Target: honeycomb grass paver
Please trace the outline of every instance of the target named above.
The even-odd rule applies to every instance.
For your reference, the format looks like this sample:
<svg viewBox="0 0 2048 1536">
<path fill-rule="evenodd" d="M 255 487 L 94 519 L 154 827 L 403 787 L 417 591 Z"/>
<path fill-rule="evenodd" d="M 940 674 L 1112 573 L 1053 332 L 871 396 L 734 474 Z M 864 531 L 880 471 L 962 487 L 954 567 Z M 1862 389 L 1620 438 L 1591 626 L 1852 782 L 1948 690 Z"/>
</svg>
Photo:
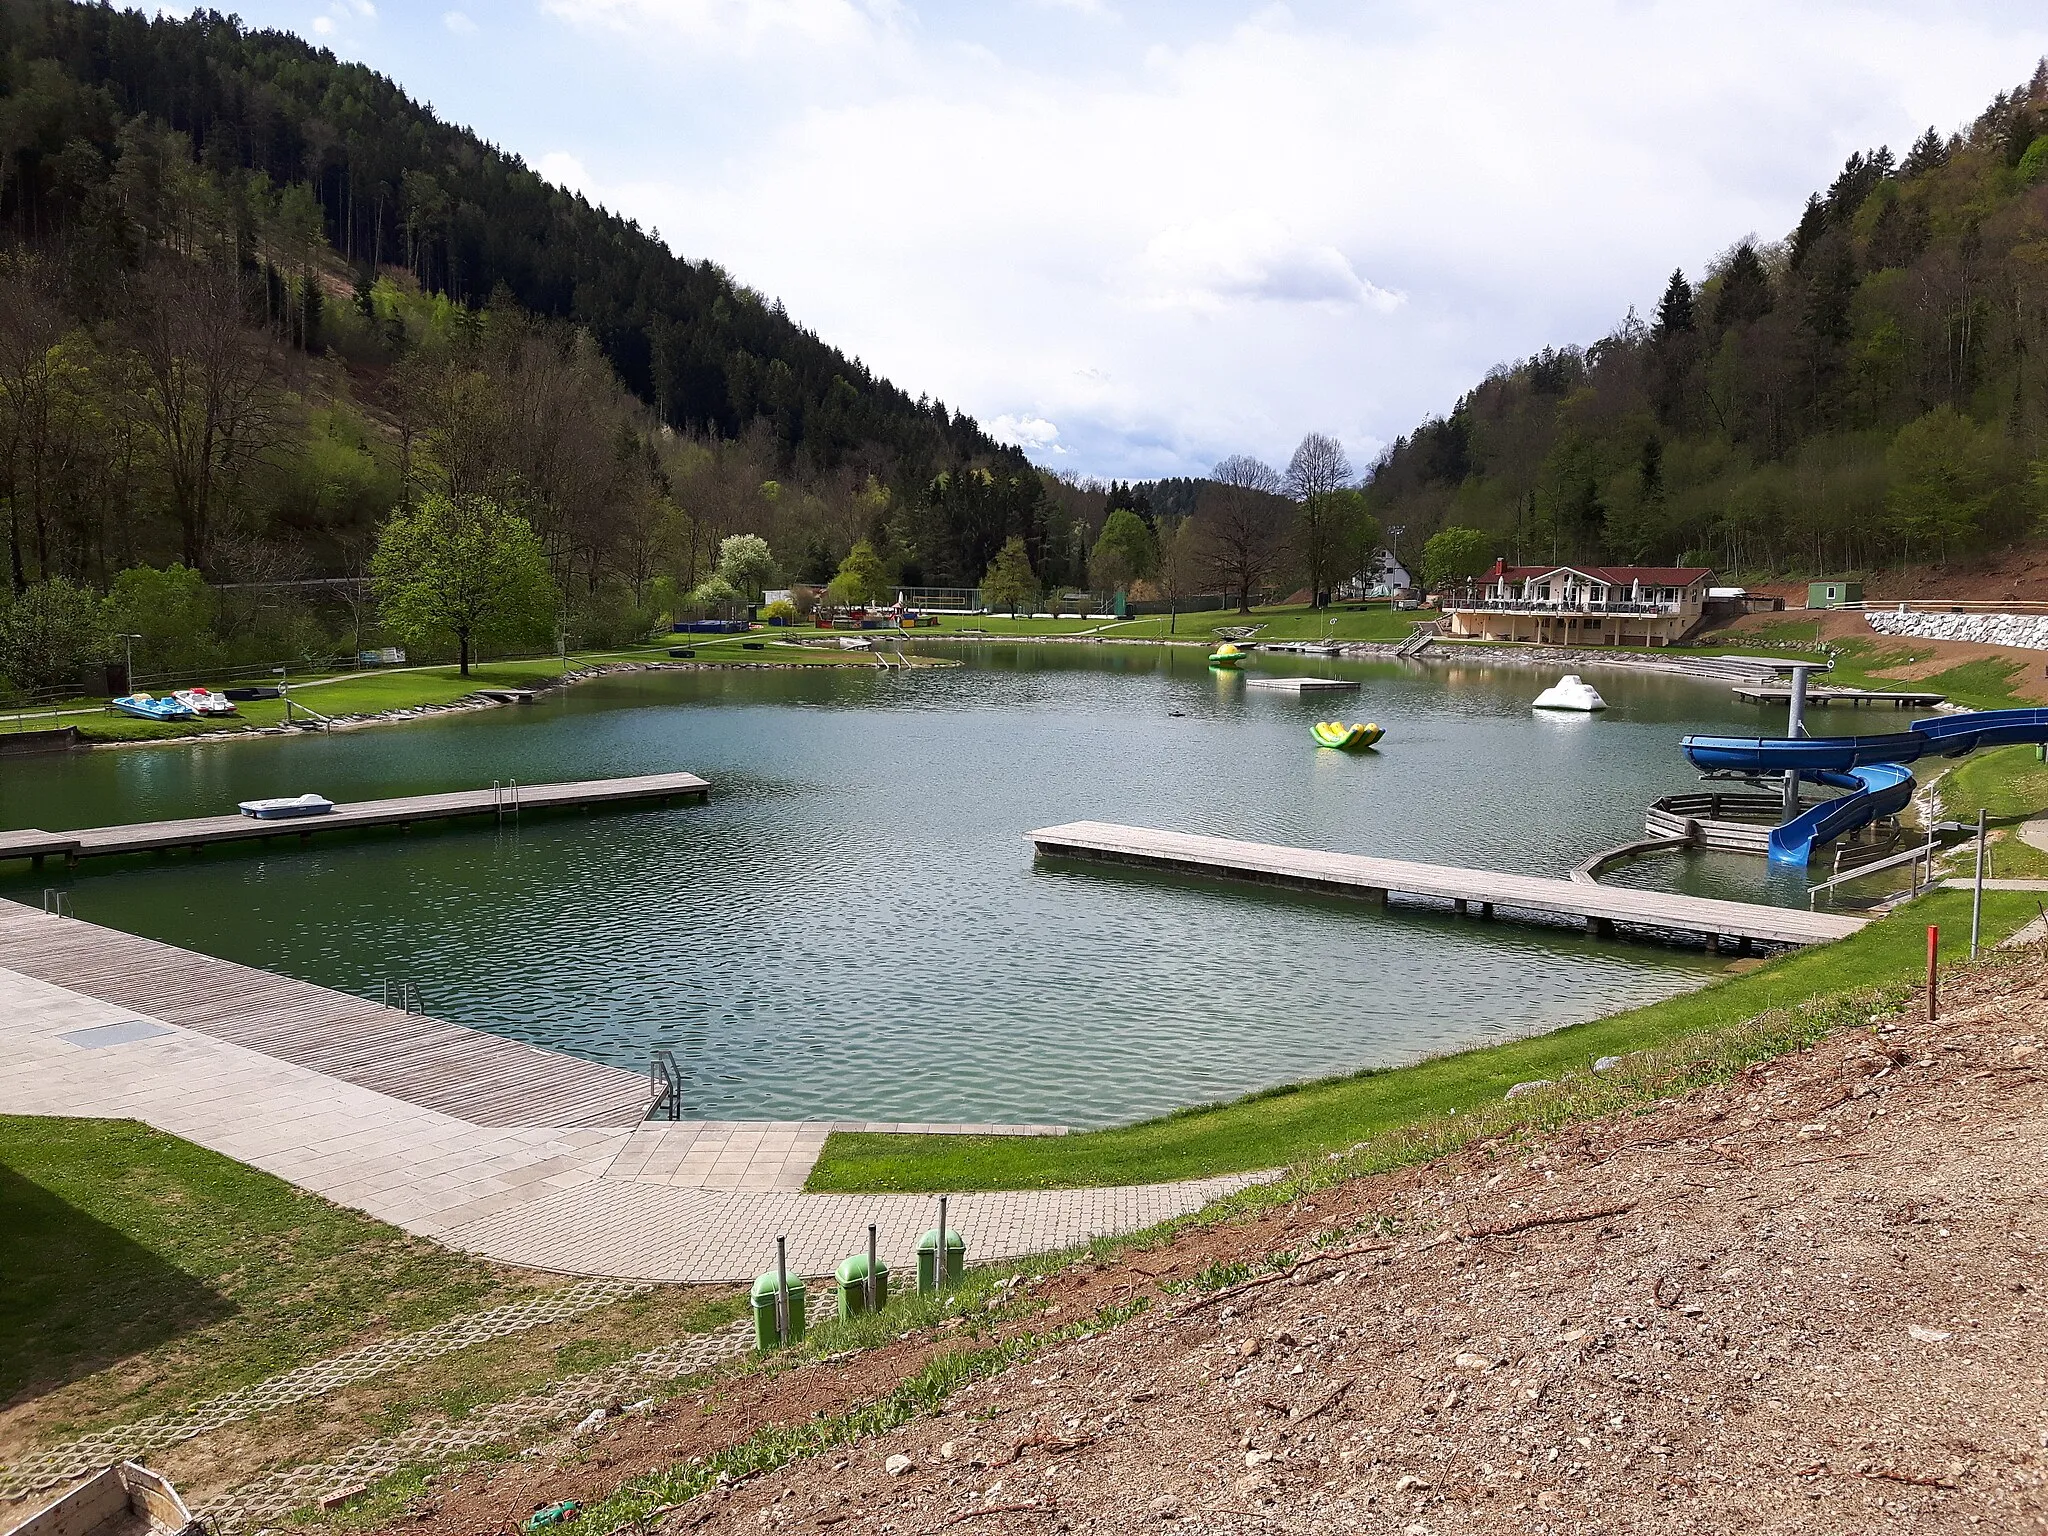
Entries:
<svg viewBox="0 0 2048 1536">
<path fill-rule="evenodd" d="M 174 1446 L 237 1421 L 323 1396 L 341 1387 L 547 1324 L 572 1320 L 598 1308 L 654 1289 L 650 1283 L 596 1278 L 453 1319 L 426 1330 L 367 1345 L 220 1395 L 178 1411 L 106 1428 L 30 1455 L 0 1471 L 0 1500 L 13 1499 L 71 1482 L 119 1461 Z"/>
<path fill-rule="evenodd" d="M 356 1445 L 333 1460 L 277 1470 L 241 1485 L 195 1511 L 212 1532 L 233 1536 L 278 1520 L 330 1494 L 363 1487 L 408 1466 L 443 1462 L 604 1406 L 630 1388 L 662 1385 L 705 1372 L 748 1351 L 752 1340 L 752 1320 L 742 1320 L 718 1330 L 667 1343 L 606 1368 L 556 1380 L 537 1392 L 480 1408 L 457 1420 L 434 1419 L 391 1436 Z"/>
</svg>

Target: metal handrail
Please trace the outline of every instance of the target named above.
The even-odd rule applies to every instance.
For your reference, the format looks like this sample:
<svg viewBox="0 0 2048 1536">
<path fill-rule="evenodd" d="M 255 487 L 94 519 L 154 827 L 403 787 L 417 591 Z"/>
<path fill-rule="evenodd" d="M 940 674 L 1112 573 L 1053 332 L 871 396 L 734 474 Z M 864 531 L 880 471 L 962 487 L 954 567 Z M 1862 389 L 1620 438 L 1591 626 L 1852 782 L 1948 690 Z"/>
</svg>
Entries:
<svg viewBox="0 0 2048 1536">
<path fill-rule="evenodd" d="M 664 1046 L 655 1050 L 649 1071 L 650 1089 L 649 1119 L 663 1118 L 674 1123 L 682 1118 L 683 1077 L 672 1051 Z"/>
</svg>

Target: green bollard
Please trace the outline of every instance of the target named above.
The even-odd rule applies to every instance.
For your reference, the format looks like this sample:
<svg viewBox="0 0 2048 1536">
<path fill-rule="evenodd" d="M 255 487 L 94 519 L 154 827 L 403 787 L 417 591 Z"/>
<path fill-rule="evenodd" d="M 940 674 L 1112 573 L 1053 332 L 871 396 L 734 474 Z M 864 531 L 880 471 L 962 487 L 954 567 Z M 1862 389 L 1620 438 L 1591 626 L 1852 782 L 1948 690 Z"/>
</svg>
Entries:
<svg viewBox="0 0 2048 1536">
<path fill-rule="evenodd" d="M 854 1255 L 842 1260 L 836 1268 L 838 1319 L 843 1322 L 869 1313 L 867 1280 L 870 1263 L 866 1255 Z M 874 1270 L 875 1311 L 885 1308 L 888 1302 L 889 1266 L 877 1263 Z"/>
<path fill-rule="evenodd" d="M 757 1349 L 765 1352 L 803 1339 L 805 1331 L 805 1294 L 801 1281 L 793 1277 L 787 1279 L 786 1295 L 789 1335 L 786 1340 L 779 1336 L 777 1310 L 778 1274 L 772 1271 L 760 1276 L 753 1285 L 751 1293 Z"/>
<path fill-rule="evenodd" d="M 937 1273 L 939 1231 L 935 1228 L 926 1231 L 917 1242 L 917 1286 L 920 1295 L 934 1295 L 941 1289 Z M 964 1239 L 958 1231 L 949 1227 L 946 1234 L 946 1282 L 949 1286 L 958 1281 L 964 1269 L 966 1248 Z"/>
</svg>

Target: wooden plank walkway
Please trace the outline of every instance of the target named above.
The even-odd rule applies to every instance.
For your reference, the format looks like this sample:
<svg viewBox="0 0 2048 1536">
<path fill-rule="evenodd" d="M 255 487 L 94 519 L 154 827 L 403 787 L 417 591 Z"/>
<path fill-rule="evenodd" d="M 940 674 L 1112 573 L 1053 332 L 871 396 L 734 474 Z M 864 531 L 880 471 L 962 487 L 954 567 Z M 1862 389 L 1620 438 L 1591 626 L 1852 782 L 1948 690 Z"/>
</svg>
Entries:
<svg viewBox="0 0 2048 1536">
<path fill-rule="evenodd" d="M 13 901 L 0 900 L 0 966 L 93 998 L 263 1053 L 482 1126 L 633 1126 L 645 1118 L 650 1096 L 646 1077 L 432 1017 L 411 1014 L 317 985 L 243 966 L 72 918 L 51 917 Z"/>
<path fill-rule="evenodd" d="M 1247 687 L 1300 694 L 1331 692 L 1358 692 L 1361 684 L 1354 680 L 1300 677 L 1261 677 L 1246 677 Z"/>
<path fill-rule="evenodd" d="M 1581 920 L 1593 931 L 1609 935 L 1619 927 L 1703 936 L 1713 948 L 1724 938 L 1794 946 L 1845 938 L 1865 925 L 1861 918 L 1572 881 L 1328 852 L 1083 821 L 1027 833 L 1039 853 L 1372 897 L 1384 904 L 1392 894 L 1452 903 L 1457 911 L 1475 909 L 1483 916 L 1520 914 Z"/>
<path fill-rule="evenodd" d="M 287 820 L 262 820 L 238 814 L 55 832 L 31 829 L 0 832 L 0 860 L 28 858 L 39 867 L 45 857 L 60 855 L 72 864 L 85 857 L 198 848 L 213 843 L 259 841 L 295 837 L 303 844 L 317 832 L 411 826 L 414 822 L 681 799 L 701 801 L 709 795 L 709 782 L 690 773 L 670 773 L 563 783 L 523 785 L 507 790 L 488 788 L 339 804 L 328 814 Z"/>
</svg>

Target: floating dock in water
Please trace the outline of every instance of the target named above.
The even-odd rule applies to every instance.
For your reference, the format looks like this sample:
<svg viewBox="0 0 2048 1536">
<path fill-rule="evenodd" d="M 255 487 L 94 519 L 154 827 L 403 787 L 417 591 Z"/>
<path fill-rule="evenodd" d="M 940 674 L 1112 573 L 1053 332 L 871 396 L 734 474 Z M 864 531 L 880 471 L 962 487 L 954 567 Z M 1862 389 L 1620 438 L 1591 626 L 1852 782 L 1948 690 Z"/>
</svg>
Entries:
<svg viewBox="0 0 2048 1536">
<path fill-rule="evenodd" d="M 1805 689 L 1805 704 L 1814 707 L 1828 707 L 1832 705 L 1863 706 L 1889 705 L 1899 709 L 1936 707 L 1946 701 L 1946 695 L 1932 692 L 1896 691 L 1810 686 Z M 1746 702 L 1760 704 L 1790 704 L 1794 690 L 1784 686 L 1741 686 L 1731 689 L 1735 696 Z"/>
<path fill-rule="evenodd" d="M 12 901 L 0 900 L 0 963 L 10 970 L 138 1013 L 139 1039 L 158 1031 L 147 1019 L 190 1029 L 480 1126 L 633 1126 L 646 1117 L 651 1097 L 648 1077 L 639 1073 L 586 1061 L 489 1032 L 418 1014 L 76 919 L 49 915 Z"/>
<path fill-rule="evenodd" d="M 27 859 L 39 867 L 47 857 L 58 856 L 73 864 L 86 857 L 200 848 L 215 843 L 259 841 L 292 836 L 305 843 L 317 832 L 409 827 L 415 822 L 447 820 L 476 815 L 503 817 L 529 812 L 683 800 L 700 802 L 708 797 L 709 782 L 688 772 L 549 784 L 515 785 L 340 804 L 322 815 L 268 820 L 237 814 L 54 832 L 31 828 L 0 832 L 0 860 Z"/>
<path fill-rule="evenodd" d="M 1247 687 L 1298 694 L 1333 692 L 1358 692 L 1361 684 L 1354 680 L 1300 677 L 1246 676 Z"/>
<path fill-rule="evenodd" d="M 1797 946 L 1845 938 L 1862 928 L 1863 918 L 1502 872 L 1451 867 L 1083 821 L 1027 833 L 1040 855 L 1092 860 L 1195 875 L 1247 881 L 1365 897 L 1387 906 L 1393 897 L 1450 904 L 1456 912 L 1582 922 L 1589 931 L 1608 937 L 1623 929 L 1701 937 L 1714 950 L 1726 940 L 1781 946 Z"/>
</svg>

